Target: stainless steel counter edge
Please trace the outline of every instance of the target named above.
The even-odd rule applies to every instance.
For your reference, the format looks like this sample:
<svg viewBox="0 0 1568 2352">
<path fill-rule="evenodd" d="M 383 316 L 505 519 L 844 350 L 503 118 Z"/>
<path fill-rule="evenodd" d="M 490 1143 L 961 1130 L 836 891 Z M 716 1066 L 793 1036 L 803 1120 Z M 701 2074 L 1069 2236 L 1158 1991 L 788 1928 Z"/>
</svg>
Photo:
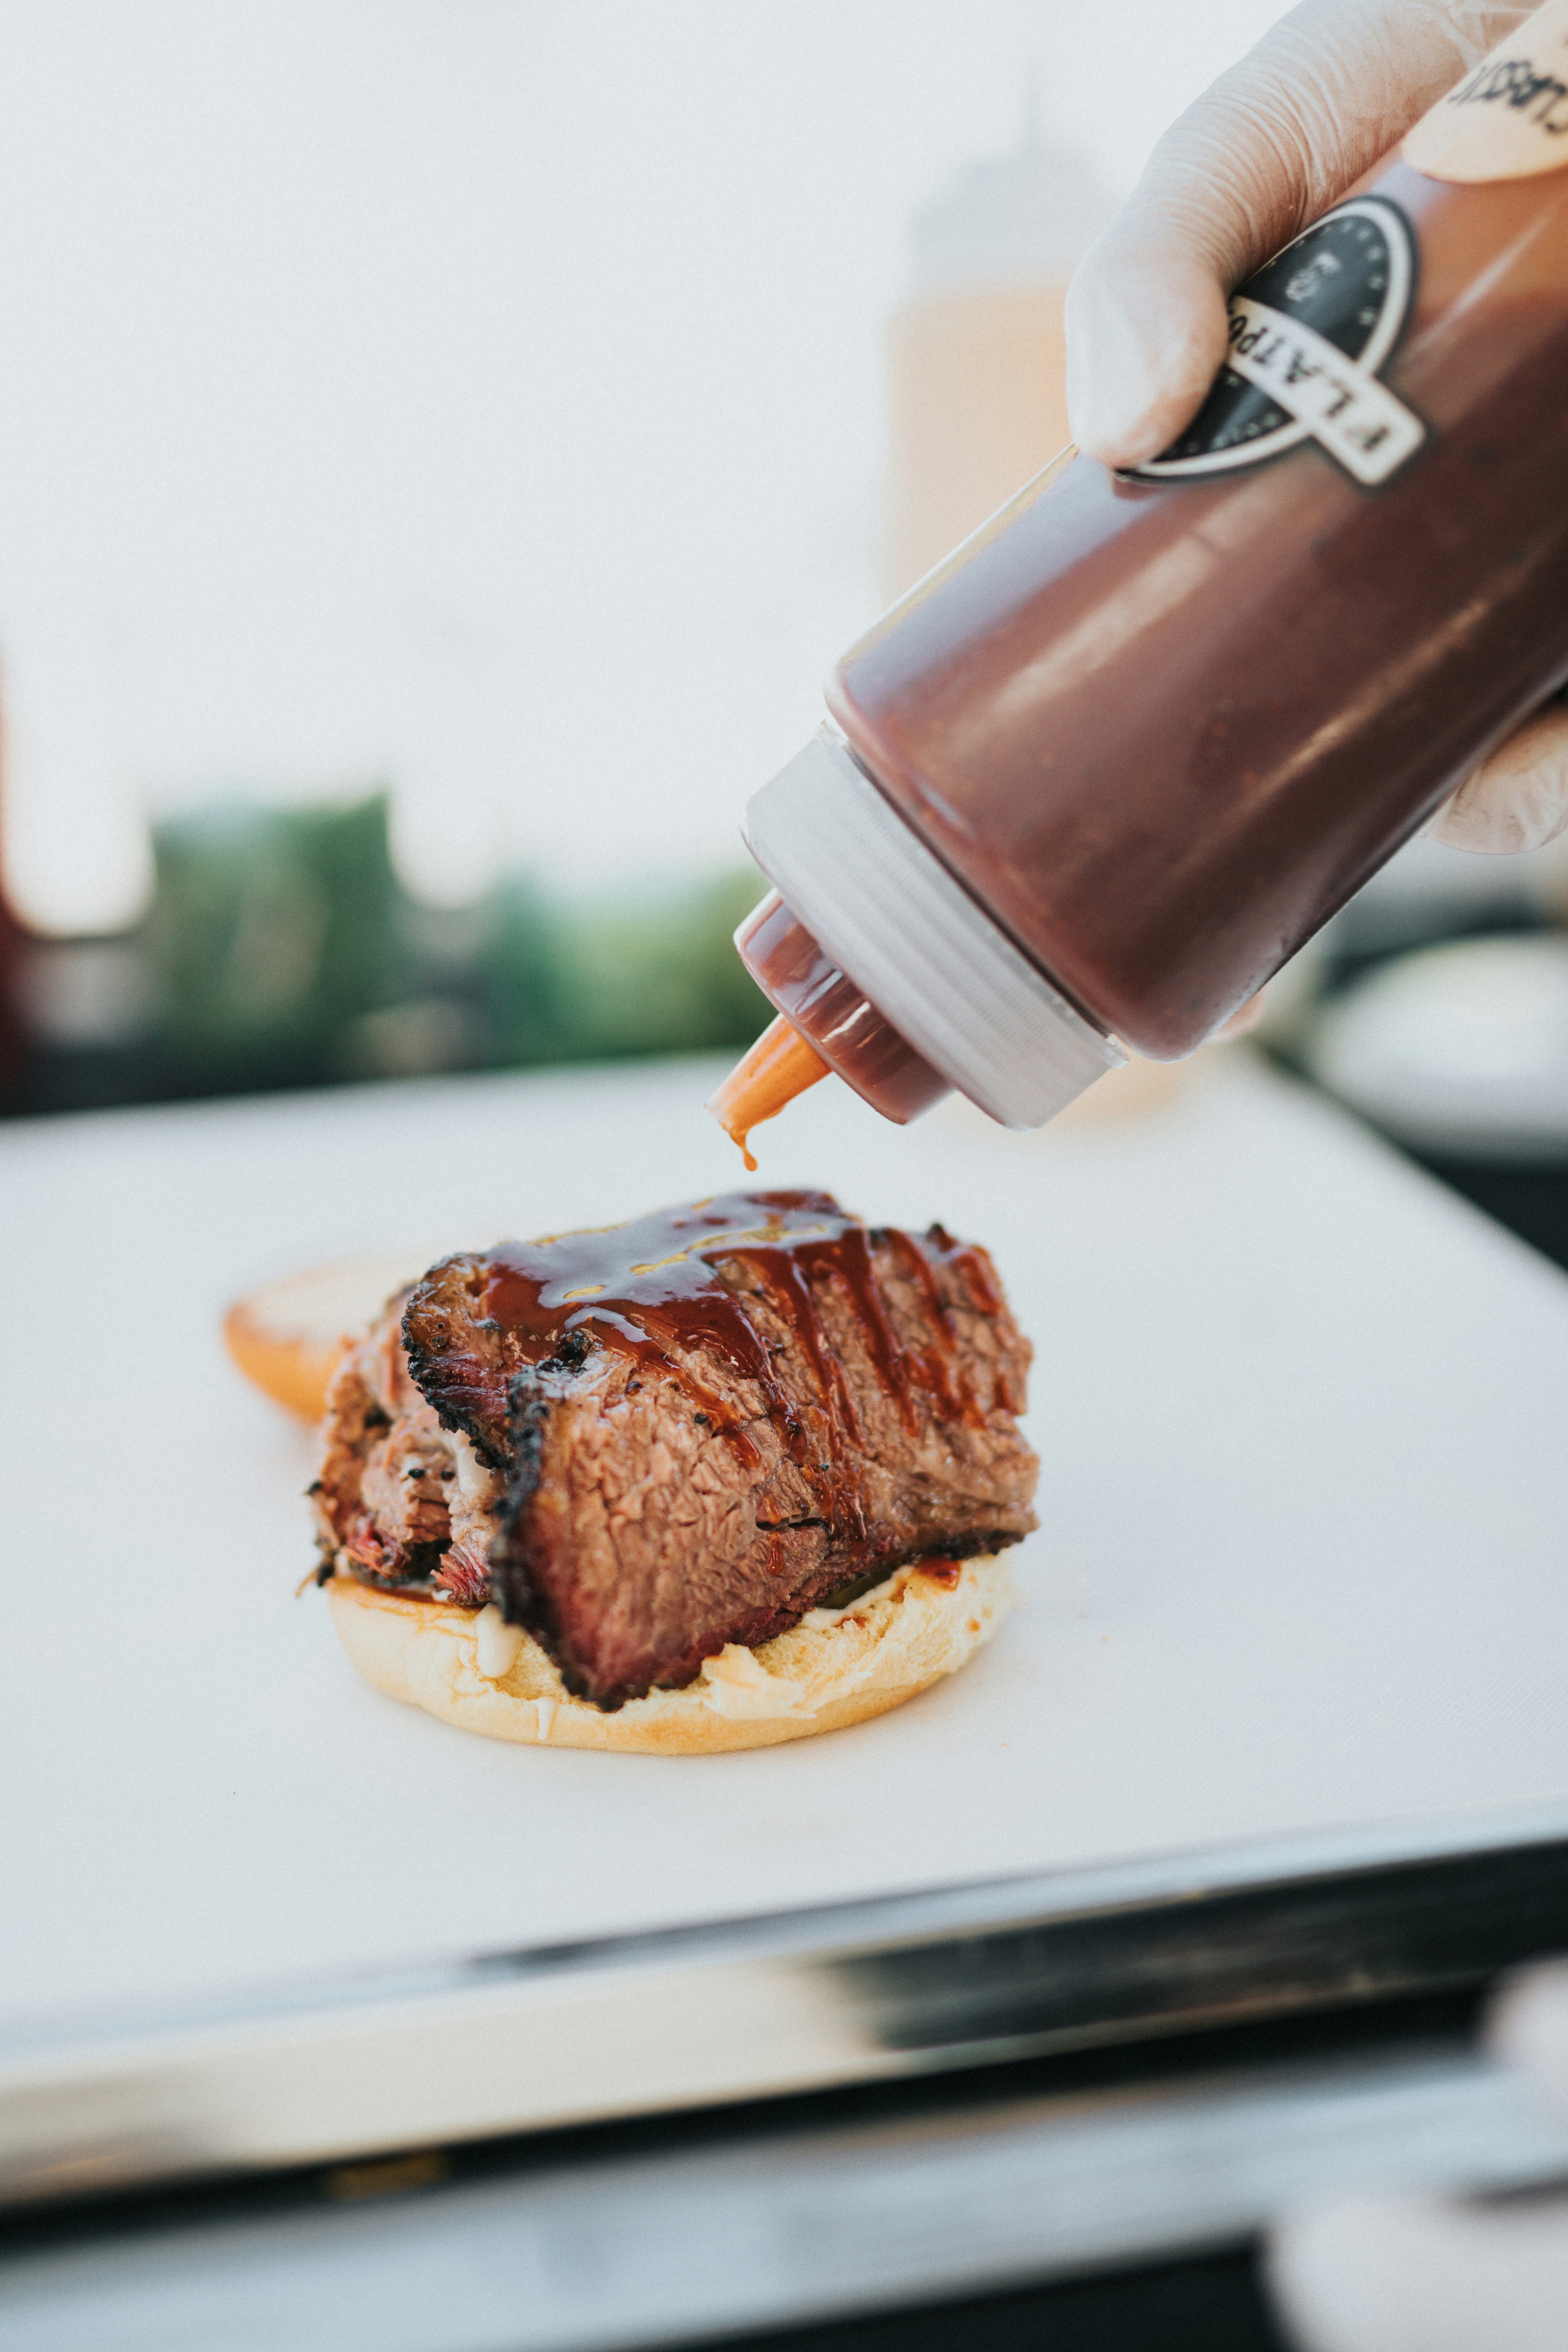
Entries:
<svg viewBox="0 0 1568 2352">
<path fill-rule="evenodd" d="M 996 2290 L 1094 2268 L 1239 2244 L 1300 2204 L 1391 2189 L 1415 2194 L 1540 2188 L 1568 2171 L 1568 2125 L 1525 2083 L 1468 2053 L 1436 2047 L 1388 2061 L 1221 2075 L 1166 2090 L 1008 2102 L 909 2125 L 756 2136 L 715 2148 L 572 2162 L 477 2182 L 455 2182 L 370 2202 L 206 2219 L 22 2255 L 0 2265 L 0 2352 L 593 2352 L 680 2341 Z"/>
<path fill-rule="evenodd" d="M 1480 1980 L 1516 1961 L 1568 1945 L 1568 1820 L 1557 1811 L 1250 1846 L 472 1958 L 442 1966 L 265 1991 L 182 2014 L 46 2023 L 0 2040 L 0 2201 L 15 2205 L 206 2175 L 268 2169 L 641 2113 L 720 2104 Z"/>
</svg>

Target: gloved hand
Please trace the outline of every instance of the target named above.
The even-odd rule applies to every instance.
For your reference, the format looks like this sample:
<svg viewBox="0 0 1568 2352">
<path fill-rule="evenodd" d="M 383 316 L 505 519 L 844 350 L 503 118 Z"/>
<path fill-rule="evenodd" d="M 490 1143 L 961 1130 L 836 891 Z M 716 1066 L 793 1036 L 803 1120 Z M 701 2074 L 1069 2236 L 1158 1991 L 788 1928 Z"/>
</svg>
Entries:
<svg viewBox="0 0 1568 2352">
<path fill-rule="evenodd" d="M 1290 2221 L 1278 2233 L 1268 2254 L 1268 2273 L 1293 2340 L 1306 2352 L 1560 2352 L 1568 2339 L 1568 2196 L 1487 2207 L 1405 2199 L 1365 2200 Z M 1495 2008 L 1487 2035 L 1497 2055 L 1525 2072 L 1568 2115 L 1568 1963 L 1558 1961 L 1522 1977 Z"/>
<path fill-rule="evenodd" d="M 1181 117 L 1157 144 L 1132 197 L 1091 249 L 1073 279 L 1067 302 L 1068 413 L 1079 446 L 1110 466 L 1136 466 L 1165 447 L 1197 410 L 1226 352 L 1226 295 L 1272 253 L 1341 198 L 1466 71 L 1532 10 L 1471 0 L 1305 0 Z M 1542 846 L 1568 828 L 1568 713 L 1549 704 L 1474 772 L 1428 826 L 1434 836 L 1467 849 L 1507 853 Z"/>
</svg>

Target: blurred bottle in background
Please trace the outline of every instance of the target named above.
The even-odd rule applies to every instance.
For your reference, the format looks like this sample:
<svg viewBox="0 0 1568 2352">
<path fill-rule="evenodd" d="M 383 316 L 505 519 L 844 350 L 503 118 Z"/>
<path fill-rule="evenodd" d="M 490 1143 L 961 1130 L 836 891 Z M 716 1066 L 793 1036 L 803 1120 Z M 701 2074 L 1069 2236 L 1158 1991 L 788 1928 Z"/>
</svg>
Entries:
<svg viewBox="0 0 1568 2352">
<path fill-rule="evenodd" d="M 1024 143 L 1010 156 L 971 165 L 917 215 L 911 227 L 913 291 L 889 331 L 890 463 L 884 585 L 890 602 L 952 550 L 1068 443 L 1063 311 L 1067 285 L 1079 258 L 1115 209 L 1090 162 L 1042 135 L 1031 103 Z"/>
</svg>

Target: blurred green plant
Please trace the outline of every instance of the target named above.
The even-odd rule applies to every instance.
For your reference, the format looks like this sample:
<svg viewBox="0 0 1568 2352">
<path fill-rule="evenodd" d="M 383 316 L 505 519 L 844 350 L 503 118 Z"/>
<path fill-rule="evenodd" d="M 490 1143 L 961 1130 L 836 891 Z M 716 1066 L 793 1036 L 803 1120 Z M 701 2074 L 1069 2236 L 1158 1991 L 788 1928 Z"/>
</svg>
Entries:
<svg viewBox="0 0 1568 2352">
<path fill-rule="evenodd" d="M 342 804 L 277 808 L 248 802 L 220 802 L 159 824 L 153 833 L 154 898 L 145 934 L 158 1025 L 165 1048 L 193 1072 L 225 1076 L 237 1084 L 331 1066 L 353 1022 L 395 1002 L 413 978 L 401 893 L 390 856 L 387 795 L 379 793 Z"/>
<path fill-rule="evenodd" d="M 480 907 L 478 938 L 469 961 L 482 1003 L 487 1037 L 487 1060 L 502 1066 L 522 1066 L 563 1058 L 566 1020 L 561 1000 L 559 917 L 556 906 L 531 876 L 511 877 L 491 891 Z"/>
<path fill-rule="evenodd" d="M 752 871 L 565 897 L 518 875 L 463 908 L 429 908 L 403 892 L 390 856 L 387 795 L 378 793 L 332 805 L 268 806 L 256 802 L 221 801 L 159 824 L 153 836 L 155 902 L 141 934 L 126 942 L 147 971 L 151 1016 L 139 1077 L 122 1071 L 118 1097 L 244 1090 L 342 1078 L 728 1049 L 750 1043 L 771 1013 L 734 952 L 731 934 L 763 887 Z M 81 1069 L 72 1101 L 108 1081 Z"/>
<path fill-rule="evenodd" d="M 538 1037 L 549 1036 L 548 1058 L 593 1059 L 721 1049 L 751 1042 L 772 1012 L 741 963 L 732 945 L 733 929 L 761 894 L 756 877 L 742 873 L 682 887 L 667 886 L 646 894 L 624 892 L 559 903 L 548 910 L 535 937 L 548 942 L 547 976 L 537 998 Z M 530 1003 L 520 990 L 512 998 L 521 1010 Z"/>
</svg>

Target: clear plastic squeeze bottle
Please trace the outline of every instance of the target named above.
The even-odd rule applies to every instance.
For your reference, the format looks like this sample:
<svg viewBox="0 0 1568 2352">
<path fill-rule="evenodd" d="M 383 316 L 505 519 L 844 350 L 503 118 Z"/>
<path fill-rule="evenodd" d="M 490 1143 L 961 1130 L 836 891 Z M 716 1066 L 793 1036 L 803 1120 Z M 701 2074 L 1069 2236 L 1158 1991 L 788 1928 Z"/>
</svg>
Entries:
<svg viewBox="0 0 1568 2352">
<path fill-rule="evenodd" d="M 742 958 L 782 1015 L 712 1106 L 736 1137 L 830 1068 L 889 1118 L 907 1119 L 954 1087 L 1008 1127 L 1039 1126 L 1123 1055 L 1180 1058 L 1206 1040 L 1414 833 L 1493 745 L 1568 677 L 1568 0 L 1549 0 L 1415 129 L 1394 166 L 1308 229 L 1230 298 L 1230 359 L 1190 427 L 1156 461 L 1122 475 L 1068 452 L 889 612 L 837 667 L 826 692 L 831 721 L 748 806 L 746 838 L 775 890 L 736 935 Z"/>
</svg>

